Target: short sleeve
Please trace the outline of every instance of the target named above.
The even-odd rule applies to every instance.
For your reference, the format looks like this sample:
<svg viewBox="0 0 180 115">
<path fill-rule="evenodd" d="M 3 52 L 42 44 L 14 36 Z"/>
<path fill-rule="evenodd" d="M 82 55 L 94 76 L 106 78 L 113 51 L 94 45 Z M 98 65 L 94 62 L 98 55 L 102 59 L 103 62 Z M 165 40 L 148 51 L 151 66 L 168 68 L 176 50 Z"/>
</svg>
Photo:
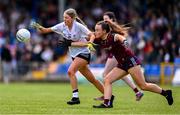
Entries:
<svg viewBox="0 0 180 115">
<path fill-rule="evenodd" d="M 82 33 L 87 34 L 91 33 L 90 32 L 90 30 L 85 26 L 80 23 L 77 22 L 79 27 L 82 32 Z"/>
<path fill-rule="evenodd" d="M 63 23 L 61 23 L 56 25 L 52 27 L 51 26 L 51 30 L 57 33 L 60 32 L 62 32 L 63 28 Z"/>
</svg>

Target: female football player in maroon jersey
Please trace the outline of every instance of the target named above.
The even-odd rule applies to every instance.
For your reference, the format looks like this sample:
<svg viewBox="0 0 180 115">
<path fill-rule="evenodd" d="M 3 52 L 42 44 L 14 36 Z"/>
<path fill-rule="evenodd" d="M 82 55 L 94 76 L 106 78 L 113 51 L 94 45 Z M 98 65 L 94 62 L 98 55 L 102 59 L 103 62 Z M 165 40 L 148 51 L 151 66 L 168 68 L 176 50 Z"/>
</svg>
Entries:
<svg viewBox="0 0 180 115">
<path fill-rule="evenodd" d="M 152 83 L 147 83 L 144 78 L 143 72 L 141 70 L 141 64 L 139 60 L 131 50 L 128 46 L 128 44 L 126 39 L 124 36 L 117 33 L 114 33 L 110 25 L 103 21 L 101 21 L 97 23 L 95 27 L 95 36 L 96 38 L 94 42 L 98 44 L 103 48 L 109 49 L 109 53 L 110 51 L 116 59 L 118 63 L 118 65 L 111 70 L 106 76 L 104 79 L 104 101 L 102 104 L 95 106 L 95 105 L 92 107 L 97 108 L 111 108 L 113 107 L 111 101 L 110 103 L 110 98 L 112 95 L 112 83 L 122 78 L 128 74 L 130 74 L 131 75 L 133 79 L 140 88 L 145 91 L 148 91 L 160 94 L 164 96 L 167 100 L 169 105 L 172 105 L 173 103 L 172 91 L 170 90 L 164 90 L 157 85 Z"/>
<path fill-rule="evenodd" d="M 103 20 L 105 21 L 112 26 L 113 30 L 116 30 L 114 31 L 125 37 L 127 36 L 128 27 L 124 27 L 123 25 L 118 25 L 117 20 L 114 13 L 112 12 L 105 12 L 103 16 Z M 119 64 L 118 63 L 117 61 L 111 52 L 109 52 L 108 55 L 107 62 L 106 60 L 105 68 L 103 74 L 103 78 L 115 67 Z M 131 80 L 128 76 L 124 76 L 122 79 L 124 82 L 125 80 L 126 85 L 127 83 L 129 87 L 130 86 L 135 93 L 136 97 L 136 101 L 138 101 L 142 98 L 143 94 L 141 91 L 139 91 L 135 84 Z M 104 96 L 100 96 L 102 97 L 95 98 L 95 100 L 104 100 Z"/>
</svg>

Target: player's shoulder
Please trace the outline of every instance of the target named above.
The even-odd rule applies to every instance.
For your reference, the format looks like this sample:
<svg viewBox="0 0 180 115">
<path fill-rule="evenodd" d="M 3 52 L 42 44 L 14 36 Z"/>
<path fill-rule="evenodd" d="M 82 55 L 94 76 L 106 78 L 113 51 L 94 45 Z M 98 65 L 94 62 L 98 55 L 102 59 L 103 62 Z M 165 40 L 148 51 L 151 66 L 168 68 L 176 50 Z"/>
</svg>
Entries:
<svg viewBox="0 0 180 115">
<path fill-rule="evenodd" d="M 75 21 L 75 23 L 74 21 L 75 25 L 81 28 L 82 27 L 87 27 L 79 22 Z"/>
<path fill-rule="evenodd" d="M 112 35 L 118 34 L 114 31 L 110 31 L 109 33 Z"/>
<path fill-rule="evenodd" d="M 65 23 L 63 22 L 56 24 L 58 26 L 65 26 Z"/>
<path fill-rule="evenodd" d="M 65 23 L 63 22 L 59 23 L 58 23 L 53 26 L 57 27 L 61 27 L 65 26 Z"/>
<path fill-rule="evenodd" d="M 117 33 L 113 31 L 110 31 L 108 34 L 108 38 L 113 38 Z"/>
</svg>

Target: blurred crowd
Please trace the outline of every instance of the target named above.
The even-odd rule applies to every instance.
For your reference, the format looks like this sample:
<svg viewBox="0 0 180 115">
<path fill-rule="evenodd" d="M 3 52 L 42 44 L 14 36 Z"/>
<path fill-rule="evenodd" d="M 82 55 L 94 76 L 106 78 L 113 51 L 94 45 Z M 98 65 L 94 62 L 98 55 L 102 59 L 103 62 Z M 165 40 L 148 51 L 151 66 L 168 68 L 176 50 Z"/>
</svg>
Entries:
<svg viewBox="0 0 180 115">
<path fill-rule="evenodd" d="M 93 32 L 95 22 L 102 20 L 102 16 L 104 12 L 109 11 L 114 12 L 118 20 L 119 24 L 126 24 L 132 28 L 129 31 L 128 41 L 138 57 L 145 63 L 154 63 L 169 62 L 173 62 L 175 57 L 180 57 L 180 0 L 98 0 L 94 1 L 90 0 L 65 0 L 65 9 L 71 7 L 76 9 L 79 16 L 87 25 Z M 45 27 L 49 27 L 59 23 L 58 8 L 58 0 L 0 0 L 0 47 L 1 59 L 10 61 L 14 63 L 20 62 L 30 62 L 34 61 L 43 62 L 50 62 L 54 60 L 57 60 L 61 57 L 67 54 L 67 48 L 60 44 L 58 44 L 59 35 L 54 33 L 45 35 L 40 35 L 34 30 L 29 28 L 28 26 L 31 20 L 36 20 Z M 27 43 L 21 43 L 16 40 L 16 31 L 21 28 L 28 28 L 31 32 L 31 42 Z M 94 53 L 92 59 L 92 63 L 105 63 L 106 52 L 99 49 Z"/>
</svg>

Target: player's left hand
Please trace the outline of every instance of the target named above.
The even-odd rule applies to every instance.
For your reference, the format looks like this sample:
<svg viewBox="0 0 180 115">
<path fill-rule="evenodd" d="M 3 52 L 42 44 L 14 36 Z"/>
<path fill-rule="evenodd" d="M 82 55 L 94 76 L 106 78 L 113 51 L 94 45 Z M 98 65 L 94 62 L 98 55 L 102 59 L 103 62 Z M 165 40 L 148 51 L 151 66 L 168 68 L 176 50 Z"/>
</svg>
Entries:
<svg viewBox="0 0 180 115">
<path fill-rule="evenodd" d="M 94 48 L 97 44 L 90 42 L 89 41 L 87 45 L 90 51 L 96 51 L 96 49 Z"/>
</svg>

